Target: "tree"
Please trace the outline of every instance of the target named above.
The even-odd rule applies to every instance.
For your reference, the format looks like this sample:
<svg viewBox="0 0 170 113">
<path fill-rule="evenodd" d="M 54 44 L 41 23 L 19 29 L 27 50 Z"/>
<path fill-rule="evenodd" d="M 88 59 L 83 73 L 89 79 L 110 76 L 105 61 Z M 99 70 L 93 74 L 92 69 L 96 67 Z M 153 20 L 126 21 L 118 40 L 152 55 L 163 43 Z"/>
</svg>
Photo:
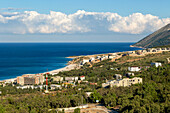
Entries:
<svg viewBox="0 0 170 113">
<path fill-rule="evenodd" d="M 97 99 L 99 102 L 100 102 L 102 98 L 103 97 L 99 94 L 101 93 L 98 93 L 95 89 L 94 92 L 90 95 L 90 99 L 93 100 L 91 101 L 95 103 Z"/>
<path fill-rule="evenodd" d="M 80 108 L 76 108 L 74 111 L 74 113 L 80 113 Z"/>
<path fill-rule="evenodd" d="M 5 111 L 4 107 L 0 104 L 0 113 L 5 113 Z"/>
</svg>

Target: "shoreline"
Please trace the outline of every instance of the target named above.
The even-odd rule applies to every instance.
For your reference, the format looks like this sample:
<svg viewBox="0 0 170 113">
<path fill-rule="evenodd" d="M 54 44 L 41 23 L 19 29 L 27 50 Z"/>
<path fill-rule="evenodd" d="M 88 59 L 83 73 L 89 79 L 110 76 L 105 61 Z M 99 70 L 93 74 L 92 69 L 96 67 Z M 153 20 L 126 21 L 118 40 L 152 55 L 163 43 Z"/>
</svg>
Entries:
<svg viewBox="0 0 170 113">
<path fill-rule="evenodd" d="M 130 45 L 130 47 L 140 48 L 143 49 L 147 49 L 139 46 L 136 46 Z"/>
<path fill-rule="evenodd" d="M 73 69 L 78 69 L 81 68 L 77 65 L 79 64 L 74 63 L 68 64 L 70 63 L 66 62 L 66 66 L 61 68 L 56 69 L 46 72 L 38 73 L 34 73 L 35 75 L 38 74 L 44 74 L 49 73 L 53 75 L 59 73 L 60 72 L 69 71 Z M 119 52 L 107 53 L 102 53 L 98 54 L 86 55 L 72 56 L 64 57 L 72 60 L 69 61 L 73 61 L 75 58 L 84 57 L 92 57 L 98 55 L 105 55 L 109 54 L 118 53 L 129 52 L 127 51 L 121 51 L 123 52 Z M 13 81 L 17 80 L 17 77 L 21 77 L 19 76 L 16 77 L 16 78 L 12 78 L 1 80 L 0 81 L 1 82 L 6 82 Z M 22 76 L 23 75 L 25 74 L 20 75 Z M 134 49 L 133 51 L 135 51 Z"/>
<path fill-rule="evenodd" d="M 67 66 L 60 68 L 49 71 L 40 73 L 34 73 L 35 75 L 38 74 L 44 74 L 48 73 L 52 74 L 56 73 L 56 74 L 60 72 L 69 71 L 73 69 L 76 69 L 78 67 L 77 64 L 68 64 L 68 63 L 67 61 L 65 65 Z M 17 77 L 21 77 L 19 76 L 25 75 L 23 74 L 21 75 L 16 77 L 16 78 L 12 78 L 1 80 L 0 81 L 1 82 L 6 82 L 13 81 L 13 83 L 16 79 L 17 81 Z M 70 60 L 71 62 L 74 58 L 71 58 L 72 60 Z M 69 58 L 70 59 L 70 57 L 66 57 L 64 58 Z M 77 56 L 75 56 L 76 59 Z M 29 74 L 30 74 L 30 73 L 29 72 Z"/>
</svg>

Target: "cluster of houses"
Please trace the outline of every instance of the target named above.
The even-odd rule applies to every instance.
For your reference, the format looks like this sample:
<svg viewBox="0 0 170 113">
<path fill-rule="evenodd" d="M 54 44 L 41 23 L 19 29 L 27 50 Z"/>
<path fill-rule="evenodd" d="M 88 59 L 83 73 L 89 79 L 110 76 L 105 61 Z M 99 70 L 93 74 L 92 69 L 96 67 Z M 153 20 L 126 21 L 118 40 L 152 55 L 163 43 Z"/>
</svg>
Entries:
<svg viewBox="0 0 170 113">
<path fill-rule="evenodd" d="M 115 80 L 106 81 L 106 83 L 102 83 L 102 87 L 106 88 L 109 87 L 117 86 L 118 87 L 122 86 L 125 87 L 131 86 L 133 84 L 138 84 L 142 83 L 142 78 L 138 77 L 134 77 L 134 73 L 130 73 L 133 72 L 137 72 L 141 70 L 141 67 L 135 66 L 131 66 L 133 67 L 128 67 L 128 71 L 132 71 L 127 73 L 124 75 L 128 78 L 123 78 L 122 80 L 122 75 L 119 74 L 115 74 L 115 76 L 114 74 Z M 158 67 L 163 65 L 162 64 L 158 62 L 153 62 L 155 63 L 151 63 L 151 67 L 152 66 Z M 128 77 L 132 77 L 131 79 Z"/>
<path fill-rule="evenodd" d="M 75 86 L 76 82 L 79 83 L 84 82 L 88 82 L 86 81 L 85 80 L 85 76 L 75 77 L 68 77 L 54 76 L 55 77 L 51 77 L 52 81 L 58 83 L 56 84 L 51 84 L 51 86 L 50 84 L 51 90 L 57 89 L 61 89 L 63 87 L 68 87 L 68 85 L 71 85 L 73 88 Z"/>
<path fill-rule="evenodd" d="M 85 65 L 83 64 L 90 63 L 88 64 L 93 63 L 97 63 L 104 60 L 111 59 L 112 61 L 116 61 L 114 60 L 121 58 L 123 56 L 143 56 L 149 54 L 160 53 L 166 51 L 170 51 L 170 47 L 165 47 L 167 48 L 150 48 L 141 50 L 131 51 L 119 53 L 113 53 L 98 55 L 92 55 L 88 57 L 85 58 L 84 56 L 83 60 L 80 61 L 80 66 Z"/>
<path fill-rule="evenodd" d="M 107 81 L 106 79 L 106 83 L 102 83 L 102 87 L 104 87 L 104 88 L 117 86 L 118 87 L 122 86 L 125 87 L 131 86 L 133 84 L 137 84 L 142 83 L 142 78 L 138 77 L 134 77 L 134 75 L 134 73 L 129 73 L 131 72 L 125 74 L 125 76 L 129 78 L 122 78 L 122 75 L 120 74 L 115 74 L 114 77 L 116 79 L 112 80 Z M 133 78 L 130 79 L 129 77 L 133 77 Z"/>
<path fill-rule="evenodd" d="M 98 55 L 88 58 L 84 58 L 80 63 L 80 65 L 84 65 L 86 63 L 96 63 L 104 60 L 111 59 L 116 59 L 119 55 L 116 53 L 112 53 L 108 54 Z"/>
<path fill-rule="evenodd" d="M 27 74 L 25 75 L 20 76 L 22 77 L 17 77 L 17 83 L 21 85 L 16 87 L 18 88 L 16 89 L 25 89 L 29 88 L 36 89 L 38 88 L 42 89 L 47 86 L 45 85 L 43 85 L 43 84 L 45 80 L 43 75 L 41 76 L 39 75 Z M 68 85 L 70 85 L 74 87 L 76 82 L 80 83 L 83 82 L 81 81 L 86 82 L 85 80 L 85 76 L 75 77 L 69 77 L 53 76 L 55 77 L 51 77 L 51 81 L 56 83 L 52 84 L 50 84 L 50 89 L 53 90 L 58 89 L 62 89 L 62 87 L 68 87 Z"/>
<path fill-rule="evenodd" d="M 141 50 L 132 51 L 128 51 L 127 55 L 132 56 L 137 56 L 141 55 L 142 56 L 148 54 L 160 53 L 166 51 L 164 52 L 169 51 L 170 51 L 170 47 L 165 47 L 167 48 L 149 48 Z"/>
</svg>

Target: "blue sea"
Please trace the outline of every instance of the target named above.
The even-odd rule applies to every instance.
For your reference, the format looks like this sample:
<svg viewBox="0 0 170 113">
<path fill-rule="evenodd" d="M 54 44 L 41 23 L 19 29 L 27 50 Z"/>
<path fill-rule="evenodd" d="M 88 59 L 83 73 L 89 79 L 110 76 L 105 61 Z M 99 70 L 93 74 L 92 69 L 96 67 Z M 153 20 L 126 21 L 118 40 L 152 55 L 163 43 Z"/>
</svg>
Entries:
<svg viewBox="0 0 170 113">
<path fill-rule="evenodd" d="M 60 68 L 65 67 L 68 61 L 72 60 L 67 58 L 65 58 L 69 56 L 82 55 L 98 54 L 105 53 L 117 52 L 128 51 L 137 50 L 140 48 L 134 48 L 128 47 L 134 43 L 0 43 L 0 80 L 14 78 L 23 74 L 38 73 L 46 72 L 48 68 L 49 71 Z"/>
</svg>

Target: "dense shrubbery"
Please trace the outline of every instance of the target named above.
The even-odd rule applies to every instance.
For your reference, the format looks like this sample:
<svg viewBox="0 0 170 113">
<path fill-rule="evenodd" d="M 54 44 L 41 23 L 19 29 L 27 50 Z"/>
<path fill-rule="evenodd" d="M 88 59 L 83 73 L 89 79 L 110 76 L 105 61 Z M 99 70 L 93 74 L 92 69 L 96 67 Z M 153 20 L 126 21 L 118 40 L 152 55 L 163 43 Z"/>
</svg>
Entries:
<svg viewBox="0 0 170 113">
<path fill-rule="evenodd" d="M 142 113 L 147 111 L 148 112 L 158 113 L 159 112 L 170 112 L 170 81 L 170 65 L 166 65 L 163 67 L 158 67 L 160 68 L 153 67 L 142 73 L 141 74 L 142 78 L 143 77 L 144 84 L 134 85 L 130 87 L 123 88 L 119 87 L 120 88 L 104 89 L 100 89 L 99 91 L 103 97 L 103 104 L 104 102 L 106 106 L 110 107 L 114 107 L 117 105 L 121 106 L 120 107 L 120 112 L 138 112 Z"/>
</svg>

